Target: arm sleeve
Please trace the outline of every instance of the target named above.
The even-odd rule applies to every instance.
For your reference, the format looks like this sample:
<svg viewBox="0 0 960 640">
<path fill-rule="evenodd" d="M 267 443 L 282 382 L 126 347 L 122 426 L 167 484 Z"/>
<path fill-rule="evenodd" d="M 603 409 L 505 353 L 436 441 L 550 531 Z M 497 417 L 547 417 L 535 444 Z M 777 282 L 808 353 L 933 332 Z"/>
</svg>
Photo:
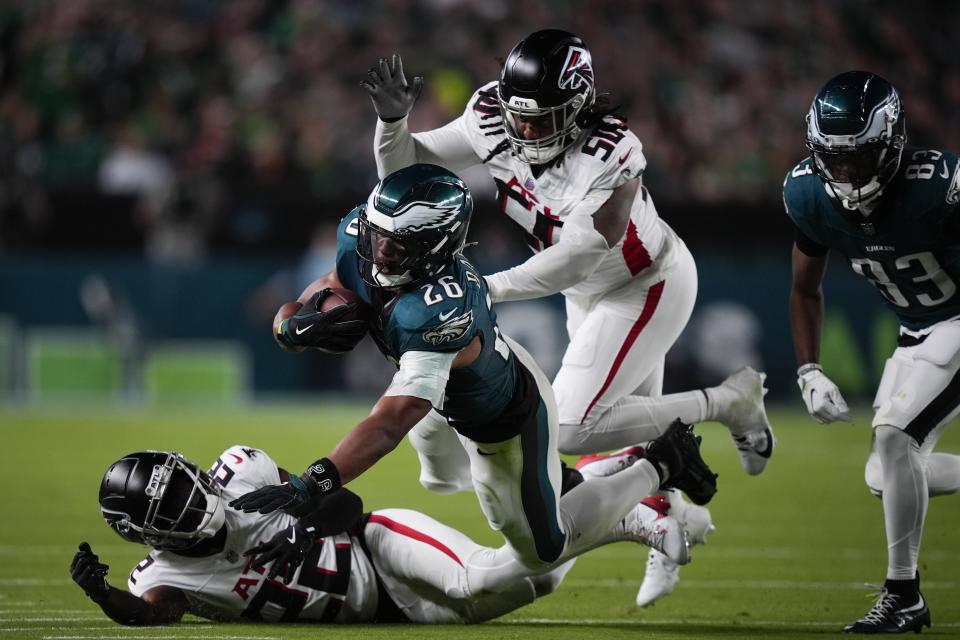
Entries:
<svg viewBox="0 0 960 640">
<path fill-rule="evenodd" d="M 828 252 L 829 248 L 815 241 L 805 234 L 798 226 L 794 225 L 795 231 L 795 243 L 798 249 L 807 256 L 815 257 L 819 257 L 824 255 Z"/>
<path fill-rule="evenodd" d="M 386 396 L 412 396 L 430 401 L 434 407 L 442 408 L 444 391 L 450 374 L 451 366 L 458 352 L 408 351 L 402 354 L 399 364 L 399 369 L 384 394 Z"/>
<path fill-rule="evenodd" d="M 491 298 L 495 302 L 530 299 L 548 296 L 570 287 L 589 277 L 611 249 L 602 235 L 593 228 L 592 218 L 580 209 L 595 211 L 599 204 L 585 200 L 570 217 L 564 226 L 559 242 L 545 249 L 518 266 L 485 277 Z M 603 201 L 610 195 L 611 191 L 606 191 Z"/>
<path fill-rule="evenodd" d="M 386 123 L 378 119 L 375 132 L 374 147 L 378 175 L 381 179 L 388 174 L 416 163 L 426 163 L 440 165 L 453 171 L 458 171 L 480 163 L 480 159 L 471 145 L 467 128 L 468 124 L 466 115 L 463 115 L 444 126 L 430 131 L 412 134 L 409 130 L 407 116 L 395 122 Z"/>
<path fill-rule="evenodd" d="M 345 531 L 355 525 L 363 512 L 363 506 L 362 499 L 348 489 L 342 487 L 332 492 L 311 498 L 310 509 L 300 520 L 303 525 L 308 527 L 312 526 L 316 528 L 316 536 L 325 537 L 336 535 Z"/>
</svg>

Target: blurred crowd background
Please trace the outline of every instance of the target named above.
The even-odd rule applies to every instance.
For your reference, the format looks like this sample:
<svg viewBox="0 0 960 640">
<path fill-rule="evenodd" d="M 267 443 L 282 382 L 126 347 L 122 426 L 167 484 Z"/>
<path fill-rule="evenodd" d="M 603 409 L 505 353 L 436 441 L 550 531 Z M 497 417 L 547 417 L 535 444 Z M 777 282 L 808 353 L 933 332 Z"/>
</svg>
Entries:
<svg viewBox="0 0 960 640">
<path fill-rule="evenodd" d="M 122 255 L 138 264 L 224 266 L 211 260 L 254 260 L 268 276 L 257 286 L 236 285 L 238 315 L 251 312 L 251 326 L 272 317 L 272 307 L 329 258 L 332 225 L 377 181 L 371 146 L 376 115 L 359 82 L 376 59 L 400 52 L 408 76 L 423 75 L 427 86 L 410 119 L 413 131 L 439 126 L 460 114 L 474 88 L 498 76 L 499 62 L 516 41 L 535 29 L 558 26 L 581 34 L 593 54 L 599 89 L 609 93 L 643 143 L 650 167 L 645 179 L 662 213 L 697 252 L 705 292 L 713 253 L 740 261 L 764 252 L 781 257 L 753 271 L 775 271 L 780 284 L 791 237 L 779 203 L 782 177 L 803 155 L 804 116 L 819 85 L 837 72 L 858 67 L 878 72 L 898 87 L 906 103 L 910 142 L 960 150 L 960 50 L 956 43 L 960 2 L 928 0 L 699 0 L 679 3 L 673 0 L 223 0 L 8 0 L 0 5 L 0 270 L 7 269 L 0 307 L 26 325 L 36 320 L 11 288 L 25 273 L 22 259 Z M 479 260 L 492 269 L 524 258 L 508 227 L 481 212 L 472 232 L 485 240 Z M 132 301 L 134 311 L 161 324 L 162 311 Z M 62 263 L 63 272 L 87 276 L 93 267 Z M 490 185 L 481 179 L 476 188 L 483 203 Z M 38 271 L 31 289 L 55 275 Z M 161 337 L 179 332 L 156 330 Z"/>
</svg>

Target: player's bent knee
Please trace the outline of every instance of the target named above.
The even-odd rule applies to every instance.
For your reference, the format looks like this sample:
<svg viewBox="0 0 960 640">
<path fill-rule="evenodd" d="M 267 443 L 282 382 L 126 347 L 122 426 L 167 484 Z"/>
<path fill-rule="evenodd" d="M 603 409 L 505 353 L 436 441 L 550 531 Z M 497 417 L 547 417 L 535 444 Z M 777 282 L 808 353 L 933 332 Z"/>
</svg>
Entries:
<svg viewBox="0 0 960 640">
<path fill-rule="evenodd" d="M 590 438 L 590 430 L 589 426 L 578 423 L 572 423 L 560 422 L 558 432 L 558 450 L 561 454 L 572 455 L 576 455 L 588 453 L 596 453 L 587 445 Z"/>
<path fill-rule="evenodd" d="M 552 571 L 544 574 L 530 577 L 530 580 L 535 590 L 536 598 L 540 598 L 550 594 L 557 590 L 561 583 L 564 577 L 562 573 Z"/>
<path fill-rule="evenodd" d="M 426 489 L 431 492 L 443 495 L 448 495 L 472 489 L 472 486 L 465 486 L 459 481 L 450 481 L 420 476 L 419 483 Z"/>
<path fill-rule="evenodd" d="M 882 497 L 883 478 L 882 465 L 879 455 L 875 453 L 871 453 L 865 465 L 864 476 L 865 482 L 868 488 L 873 495 L 878 497 Z"/>
<path fill-rule="evenodd" d="M 902 457 L 914 443 L 913 438 L 902 430 L 894 426 L 881 424 L 874 427 L 874 448 L 880 460 L 888 460 Z"/>
</svg>

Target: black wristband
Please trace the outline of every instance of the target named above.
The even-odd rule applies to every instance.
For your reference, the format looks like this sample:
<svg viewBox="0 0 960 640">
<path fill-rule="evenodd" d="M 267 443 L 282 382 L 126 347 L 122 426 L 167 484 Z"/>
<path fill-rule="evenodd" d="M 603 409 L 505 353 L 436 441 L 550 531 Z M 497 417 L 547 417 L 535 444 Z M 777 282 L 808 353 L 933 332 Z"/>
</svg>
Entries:
<svg viewBox="0 0 960 640">
<path fill-rule="evenodd" d="M 388 118 L 381 116 L 379 116 L 380 120 L 385 123 L 392 123 L 397 122 L 401 120 L 406 117 L 409 114 L 397 117 L 394 117 Z"/>
<path fill-rule="evenodd" d="M 339 473 L 332 461 L 327 458 L 321 458 L 308 466 L 306 473 L 318 484 L 320 494 L 328 493 L 341 487 L 341 481 Z"/>
</svg>

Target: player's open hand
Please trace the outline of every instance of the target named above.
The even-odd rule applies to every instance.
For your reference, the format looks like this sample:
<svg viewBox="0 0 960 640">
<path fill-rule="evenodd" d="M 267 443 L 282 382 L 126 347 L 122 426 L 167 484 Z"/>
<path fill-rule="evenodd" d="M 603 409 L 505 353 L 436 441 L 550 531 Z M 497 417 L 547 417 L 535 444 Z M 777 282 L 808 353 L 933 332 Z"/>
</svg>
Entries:
<svg viewBox="0 0 960 640">
<path fill-rule="evenodd" d="M 301 476 L 291 475 L 288 482 L 278 485 L 269 485 L 247 493 L 231 501 L 228 506 L 246 513 L 258 512 L 262 514 L 268 514 L 280 509 L 289 512 L 296 510 L 320 492 L 316 481 L 305 473 Z"/>
<path fill-rule="evenodd" d="M 819 365 L 813 365 L 807 364 L 798 370 L 798 385 L 808 412 L 817 421 L 823 425 L 837 421 L 851 422 L 848 405 L 843 398 L 838 387 L 823 372 Z"/>
<path fill-rule="evenodd" d="M 390 59 L 382 58 L 373 66 L 369 70 L 366 78 L 359 83 L 369 94 L 372 100 L 376 111 L 381 120 L 388 121 L 399 120 L 408 114 L 412 109 L 423 88 L 423 78 L 418 76 L 413 78 L 412 83 L 408 83 L 403 72 L 402 60 L 398 54 L 394 54 Z"/>
<path fill-rule="evenodd" d="M 79 546 L 79 550 L 75 555 L 70 567 L 71 576 L 75 583 L 95 602 L 102 602 L 109 596 L 110 588 L 106 581 L 109 566 L 100 561 L 87 542 L 82 542 Z"/>
<path fill-rule="evenodd" d="M 273 579 L 280 576 L 284 584 L 289 584 L 292 580 L 298 567 L 302 564 L 307 553 L 313 545 L 315 534 L 314 529 L 306 527 L 299 522 L 275 534 L 269 541 L 261 543 L 245 551 L 245 556 L 254 558 L 253 563 L 254 570 L 272 562 L 273 564 L 267 575 L 267 579 Z"/>
</svg>

